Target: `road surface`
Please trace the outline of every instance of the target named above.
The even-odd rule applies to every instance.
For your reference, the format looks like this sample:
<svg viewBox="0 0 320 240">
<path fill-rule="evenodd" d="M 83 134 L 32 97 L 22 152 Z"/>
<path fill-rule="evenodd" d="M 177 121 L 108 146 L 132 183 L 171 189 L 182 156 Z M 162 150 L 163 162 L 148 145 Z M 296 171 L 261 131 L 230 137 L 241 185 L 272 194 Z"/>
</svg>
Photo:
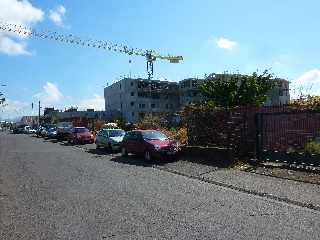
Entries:
<svg viewBox="0 0 320 240">
<path fill-rule="evenodd" d="M 8 240 L 15 239 L 134 239 L 320 239 L 320 212 L 221 187 L 154 168 L 149 164 L 136 158 L 122 158 L 117 155 L 104 154 L 95 151 L 87 152 L 78 148 L 60 143 L 54 143 L 30 136 L 0 133 L 0 239 Z"/>
</svg>

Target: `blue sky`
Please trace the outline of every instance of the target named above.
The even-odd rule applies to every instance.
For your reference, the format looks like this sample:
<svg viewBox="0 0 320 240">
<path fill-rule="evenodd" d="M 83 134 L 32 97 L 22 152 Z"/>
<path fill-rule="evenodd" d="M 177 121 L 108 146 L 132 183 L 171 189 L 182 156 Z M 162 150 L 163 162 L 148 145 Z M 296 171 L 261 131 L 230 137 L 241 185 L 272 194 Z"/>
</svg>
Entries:
<svg viewBox="0 0 320 240">
<path fill-rule="evenodd" d="M 78 1 L 10 0 L 0 0 L 0 19 L 39 29 L 51 30 L 120 43 L 139 48 L 152 49 L 164 54 L 169 53 L 183 56 L 185 60 L 179 64 L 171 64 L 165 61 L 156 61 L 155 66 L 155 76 L 177 81 L 187 77 L 201 77 L 206 73 L 229 71 L 247 73 L 268 68 L 277 76 L 286 78 L 292 82 L 291 87 L 296 89 L 302 85 L 308 93 L 320 94 L 320 69 L 318 55 L 320 51 L 318 26 L 320 22 L 318 11 L 320 4 L 317 0 L 304 1 L 292 0 L 273 1 L 235 0 L 224 1 L 202 0 L 160 0 L 138 0 Z M 103 88 L 131 71 L 132 76 L 146 77 L 145 61 L 144 57 L 131 57 L 132 62 L 130 66 L 128 56 L 117 53 L 88 48 L 83 48 L 49 41 L 19 37 L 0 32 L 0 83 L 8 85 L 1 88 L 8 99 L 8 105 L 0 111 L 2 118 L 35 113 L 31 108 L 31 103 L 40 100 L 47 106 L 53 106 L 62 109 L 72 105 L 80 108 L 93 107 L 97 109 L 104 108 Z"/>
</svg>

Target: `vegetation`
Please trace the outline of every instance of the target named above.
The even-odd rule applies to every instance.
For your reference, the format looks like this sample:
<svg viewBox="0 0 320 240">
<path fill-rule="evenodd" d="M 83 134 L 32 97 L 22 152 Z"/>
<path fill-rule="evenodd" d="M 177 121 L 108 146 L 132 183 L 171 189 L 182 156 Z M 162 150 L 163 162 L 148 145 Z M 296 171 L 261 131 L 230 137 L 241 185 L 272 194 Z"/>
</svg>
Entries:
<svg viewBox="0 0 320 240">
<path fill-rule="evenodd" d="M 305 146 L 305 152 L 312 154 L 320 154 L 320 143 L 314 141 L 307 143 Z"/>
<path fill-rule="evenodd" d="M 155 114 L 155 113 L 152 114 L 148 113 L 150 114 L 145 114 L 143 118 L 141 119 L 137 125 L 138 128 L 141 129 L 160 129 L 162 126 L 163 125 L 161 120 L 161 116 L 159 114 Z"/>
<path fill-rule="evenodd" d="M 165 134 L 171 139 L 178 141 L 179 143 L 183 145 L 187 143 L 187 128 L 184 126 L 178 126 L 174 128 L 170 127 L 169 121 L 167 120 L 167 116 L 164 114 L 156 114 L 152 113 L 154 114 L 146 114 L 140 121 L 136 126 L 140 129 L 154 129 L 162 131 Z"/>
<path fill-rule="evenodd" d="M 291 105 L 291 106 L 300 108 L 313 110 L 320 111 L 320 96 L 302 95 L 297 99 L 292 100 Z"/>
<path fill-rule="evenodd" d="M 219 107 L 228 108 L 232 108 L 238 106 L 245 106 L 249 105 L 256 106 L 260 106 L 266 101 L 267 97 L 267 93 L 271 90 L 276 86 L 277 82 L 269 72 L 266 69 L 261 75 L 255 72 L 251 75 L 229 74 L 212 74 L 207 77 L 207 81 L 199 87 L 202 94 L 207 98 L 207 104 Z"/>
</svg>

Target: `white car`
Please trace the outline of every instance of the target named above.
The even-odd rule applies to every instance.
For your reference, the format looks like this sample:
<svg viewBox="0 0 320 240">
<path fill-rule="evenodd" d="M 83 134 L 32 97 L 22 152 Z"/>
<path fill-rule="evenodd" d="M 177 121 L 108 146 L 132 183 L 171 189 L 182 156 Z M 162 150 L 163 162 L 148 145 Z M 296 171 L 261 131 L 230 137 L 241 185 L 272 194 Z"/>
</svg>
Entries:
<svg viewBox="0 0 320 240">
<path fill-rule="evenodd" d="M 96 148 L 100 148 L 101 147 L 106 148 L 109 150 L 116 151 L 120 150 L 120 145 L 122 142 L 123 138 L 125 134 L 125 131 L 121 129 L 102 129 L 97 133 L 96 138 L 95 145 L 96 143 Z"/>
</svg>

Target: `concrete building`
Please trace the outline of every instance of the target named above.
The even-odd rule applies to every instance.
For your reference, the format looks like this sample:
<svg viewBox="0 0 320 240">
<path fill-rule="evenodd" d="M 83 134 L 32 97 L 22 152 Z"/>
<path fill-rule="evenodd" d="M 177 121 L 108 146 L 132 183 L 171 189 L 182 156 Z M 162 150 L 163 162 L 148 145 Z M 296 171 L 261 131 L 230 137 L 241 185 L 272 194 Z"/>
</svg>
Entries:
<svg viewBox="0 0 320 240">
<path fill-rule="evenodd" d="M 198 88 L 205 80 L 203 79 L 191 78 L 187 78 L 189 79 L 185 79 L 179 82 L 180 107 L 182 107 L 195 102 L 203 101 L 205 99 L 204 98 L 201 94 Z"/>
<path fill-rule="evenodd" d="M 203 101 L 205 98 L 201 94 L 198 87 L 207 80 L 205 79 L 189 78 L 179 82 L 174 82 L 155 80 L 125 78 L 109 86 L 104 89 L 105 107 L 106 111 L 119 111 L 123 119 L 128 122 L 137 122 L 147 113 L 174 113 L 180 110 L 185 106 L 192 103 Z M 289 82 L 283 79 L 277 79 L 280 83 L 268 94 L 268 98 L 265 104 L 266 106 L 283 105 L 288 104 L 290 100 L 289 89 Z"/>
<path fill-rule="evenodd" d="M 116 110 L 120 112 L 123 118 L 128 122 L 136 122 L 147 113 L 173 113 L 179 110 L 180 106 L 179 97 L 179 83 L 174 82 L 155 80 L 125 78 L 104 89 L 105 105 L 106 111 Z"/>
<path fill-rule="evenodd" d="M 284 79 L 277 78 L 276 80 L 278 80 L 279 84 L 272 90 L 266 95 L 268 96 L 267 100 L 264 105 L 267 106 L 276 106 L 285 105 L 289 104 L 290 100 L 289 85 L 289 81 L 288 81 Z"/>
<path fill-rule="evenodd" d="M 200 79 L 190 78 L 191 79 L 186 79 L 179 82 L 180 90 L 180 106 L 182 107 L 191 103 L 202 101 L 204 100 L 204 98 L 201 94 L 198 88 L 199 85 L 205 82 L 205 80 L 204 79 Z M 267 106 L 274 106 L 285 105 L 289 104 L 290 100 L 289 85 L 289 81 L 288 81 L 284 79 L 277 78 L 276 80 L 280 83 L 279 84 L 267 94 L 267 100 L 264 105 Z"/>
</svg>

